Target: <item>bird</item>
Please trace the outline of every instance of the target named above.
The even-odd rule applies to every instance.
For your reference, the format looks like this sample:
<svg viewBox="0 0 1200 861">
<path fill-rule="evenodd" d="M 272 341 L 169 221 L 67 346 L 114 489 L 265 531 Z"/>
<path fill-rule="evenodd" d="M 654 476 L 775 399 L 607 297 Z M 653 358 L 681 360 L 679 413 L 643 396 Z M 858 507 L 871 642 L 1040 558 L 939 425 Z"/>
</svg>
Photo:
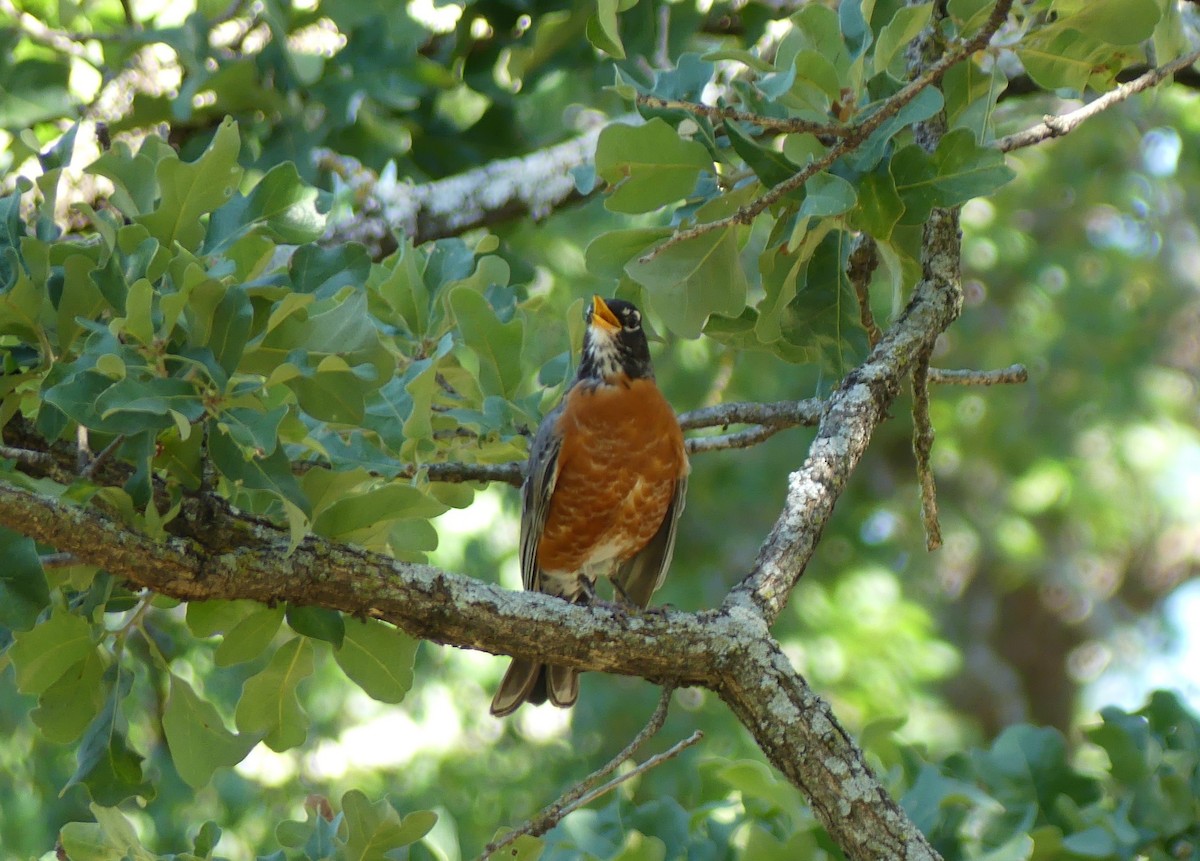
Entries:
<svg viewBox="0 0 1200 861">
<path fill-rule="evenodd" d="M 620 605 L 645 609 L 670 567 L 679 518 L 684 506 L 690 465 L 677 415 L 656 384 L 641 313 L 631 302 L 594 296 L 585 310 L 586 329 L 578 372 L 557 406 L 543 418 L 532 442 L 522 492 L 520 562 L 524 589 L 553 595 L 576 604 L 591 605 L 595 600 L 595 584 L 600 575 L 609 577 Z M 569 708 L 577 701 L 579 670 L 514 657 L 492 701 L 490 713 L 503 718 L 525 702 Z"/>
</svg>

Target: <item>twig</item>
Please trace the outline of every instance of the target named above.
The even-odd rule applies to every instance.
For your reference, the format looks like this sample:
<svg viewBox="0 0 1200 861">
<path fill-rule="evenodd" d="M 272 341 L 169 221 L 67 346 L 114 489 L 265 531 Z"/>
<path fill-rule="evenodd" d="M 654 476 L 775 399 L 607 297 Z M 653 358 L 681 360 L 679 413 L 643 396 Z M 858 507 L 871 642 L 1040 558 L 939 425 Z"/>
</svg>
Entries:
<svg viewBox="0 0 1200 861">
<path fill-rule="evenodd" d="M 0 444 L 0 457 L 11 459 L 22 465 L 43 468 L 55 465 L 55 460 L 49 453 L 38 451 L 18 448 Z"/>
<path fill-rule="evenodd" d="M 81 476 L 86 479 L 90 479 L 94 477 L 97 472 L 112 456 L 125 440 L 124 434 L 119 434 L 82 470 Z"/>
<path fill-rule="evenodd" d="M 704 453 L 718 450 L 747 448 L 762 442 L 784 429 L 782 425 L 756 425 L 749 428 L 733 433 L 709 437 L 697 437 L 687 439 L 685 444 L 689 454 Z"/>
<path fill-rule="evenodd" d="M 732 424 L 764 424 L 785 426 L 794 425 L 812 425 L 818 421 L 823 409 L 823 401 L 816 398 L 798 401 L 783 401 L 766 403 L 744 402 L 723 403 L 686 412 L 679 416 L 680 427 L 685 430 L 708 427 L 726 427 Z"/>
<path fill-rule="evenodd" d="M 851 133 L 852 127 L 835 123 L 823 123 L 795 118 L 785 118 L 771 117 L 728 107 L 711 106 L 686 100 L 666 99 L 646 94 L 637 94 L 636 103 L 653 109 L 664 110 L 679 110 L 705 117 L 715 124 L 725 120 L 751 123 L 762 128 L 783 133 L 810 133 L 821 136 L 844 137 Z"/>
<path fill-rule="evenodd" d="M 1020 384 L 1028 381 L 1028 371 L 1022 364 L 1015 364 L 1005 368 L 988 371 L 982 371 L 967 369 L 945 369 L 929 368 L 928 382 L 939 384 L 950 384 L 968 386 L 988 386 L 1000 384 Z"/>
<path fill-rule="evenodd" d="M 749 225 L 764 211 L 788 194 L 800 188 L 814 175 L 828 168 L 844 155 L 859 147 L 872 133 L 930 86 L 938 82 L 950 68 L 986 45 L 1006 18 L 1014 0 L 999 0 L 984 26 L 973 38 L 945 54 L 931 65 L 928 70 L 889 98 L 874 112 L 854 126 L 821 157 L 807 164 L 799 171 L 776 185 L 752 202 L 744 205 L 729 216 L 680 230 L 639 258 L 639 262 L 647 263 L 669 247 L 736 224 Z"/>
<path fill-rule="evenodd" d="M 86 564 L 72 553 L 51 553 L 39 557 L 40 563 L 43 569 L 53 569 L 76 566 Z"/>
<path fill-rule="evenodd" d="M 634 739 L 605 765 L 582 780 L 527 822 L 485 847 L 478 861 L 483 861 L 526 834 L 536 837 L 546 833 L 554 827 L 570 812 L 589 803 L 635 775 L 642 773 L 673 757 L 687 747 L 699 741 L 704 736 L 699 730 L 665 751 L 650 758 L 626 774 L 594 789 L 596 783 L 611 774 L 624 762 L 634 755 L 639 748 L 662 728 L 666 718 L 670 700 L 674 687 L 669 684 L 664 686 L 659 703 L 647 723 Z"/>
<path fill-rule="evenodd" d="M 928 378 L 929 368 L 929 351 L 924 351 L 917 357 L 912 371 L 913 405 L 912 409 L 914 425 L 913 444 L 917 473 L 921 487 L 922 515 L 926 533 L 927 550 L 937 550 L 942 544 L 936 495 L 936 486 L 930 460 L 935 435 L 929 412 Z"/>
<path fill-rule="evenodd" d="M 873 349 L 882 338 L 882 334 L 874 319 L 870 304 L 869 286 L 870 280 L 879 263 L 878 249 L 874 240 L 869 234 L 860 233 L 855 239 L 847 264 L 847 275 L 854 289 L 860 310 L 860 321 L 867 334 L 869 346 Z"/>
<path fill-rule="evenodd" d="M 450 482 L 466 482 L 470 481 L 493 482 L 502 482 L 515 486 L 520 486 L 523 480 L 521 464 L 517 462 L 493 464 L 450 462 L 438 462 L 418 466 L 412 465 L 406 467 L 399 473 L 399 477 L 412 478 L 423 471 L 431 481 Z"/>
<path fill-rule="evenodd" d="M 1200 61 L 1200 49 L 1152 70 L 1106 93 L 1083 107 L 1065 114 L 1046 116 L 1042 122 L 1029 128 L 994 141 L 992 145 L 1003 153 L 1040 143 L 1045 140 L 1066 135 L 1086 120 L 1127 99 L 1131 96 L 1156 85 L 1176 72 L 1187 68 Z"/>
</svg>

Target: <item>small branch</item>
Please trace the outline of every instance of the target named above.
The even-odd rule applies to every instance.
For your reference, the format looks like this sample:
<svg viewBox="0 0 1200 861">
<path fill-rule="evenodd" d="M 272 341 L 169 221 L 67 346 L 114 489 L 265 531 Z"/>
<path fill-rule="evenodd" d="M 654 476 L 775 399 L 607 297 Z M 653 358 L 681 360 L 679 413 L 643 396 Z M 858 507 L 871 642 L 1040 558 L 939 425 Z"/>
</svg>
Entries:
<svg viewBox="0 0 1200 861">
<path fill-rule="evenodd" d="M 856 237 L 848 260 L 847 275 L 854 289 L 860 310 L 860 321 L 867 334 L 869 346 L 873 349 L 882 338 L 882 334 L 874 319 L 870 304 L 869 286 L 871 278 L 879 263 L 878 251 L 874 239 L 866 233 L 861 233 Z"/>
<path fill-rule="evenodd" d="M 11 459 L 22 465 L 38 468 L 48 468 L 56 465 L 55 459 L 49 453 L 38 451 L 18 448 L 0 444 L 0 457 Z"/>
<path fill-rule="evenodd" d="M 1068 134 L 1086 120 L 1127 99 L 1131 96 L 1157 85 L 1175 73 L 1185 69 L 1200 61 L 1200 49 L 1152 70 L 1129 82 L 1121 85 L 1080 108 L 1065 114 L 1045 117 L 1044 121 L 1032 127 L 996 140 L 992 145 L 1002 152 L 1009 152 Z"/>
<path fill-rule="evenodd" d="M 916 468 L 921 487 L 922 518 L 925 526 L 927 550 L 932 551 L 938 549 L 942 544 L 936 495 L 936 486 L 931 464 L 931 453 L 935 435 L 929 412 L 928 377 L 929 369 L 929 351 L 924 351 L 917 358 L 912 371 L 913 402 L 912 411 L 914 424 L 913 439 L 913 449 L 916 460 Z"/>
<path fill-rule="evenodd" d="M 930 368 L 928 374 L 929 382 L 939 384 L 949 384 L 967 386 L 990 386 L 1000 384 L 1020 384 L 1028 381 L 1028 371 L 1022 364 L 1015 364 L 1005 368 L 989 371 L 982 371 L 966 369 L 944 369 Z"/>
<path fill-rule="evenodd" d="M 851 127 L 834 123 L 822 123 L 794 118 L 771 117 L 727 107 L 711 106 L 685 100 L 667 99 L 639 93 L 636 98 L 636 103 L 652 109 L 663 110 L 680 110 L 703 117 L 716 124 L 726 120 L 751 123 L 764 129 L 784 133 L 811 133 L 819 136 L 844 137 L 851 133 Z"/>
<path fill-rule="evenodd" d="M 520 462 L 493 464 L 448 462 L 437 462 L 418 466 L 410 465 L 399 473 L 398 477 L 410 478 L 422 473 L 426 474 L 431 481 L 444 482 L 501 482 L 518 487 L 523 483 L 522 466 Z"/>
<path fill-rule="evenodd" d="M 86 479 L 92 479 L 98 471 L 112 456 L 125 440 L 124 434 L 120 434 L 109 443 L 90 463 L 85 466 L 81 472 L 81 476 Z"/>
<path fill-rule="evenodd" d="M 76 566 L 86 564 L 72 553 L 51 553 L 39 557 L 40 563 L 43 569 L 55 569 Z"/>
<path fill-rule="evenodd" d="M 765 441 L 783 428 L 783 426 L 758 425 L 733 433 L 710 437 L 688 438 L 685 443 L 688 454 L 705 453 L 718 450 L 747 448 Z"/>
<path fill-rule="evenodd" d="M 984 47 L 1006 19 L 1014 0 L 999 0 L 986 23 L 972 39 L 945 53 L 922 74 L 885 101 L 878 109 L 854 126 L 821 157 L 809 163 L 792 176 L 776 185 L 752 202 L 744 205 L 727 217 L 680 230 L 639 258 L 645 264 L 671 246 L 699 237 L 713 231 L 737 225 L 749 225 L 763 212 L 788 194 L 801 188 L 812 176 L 828 168 L 844 155 L 856 149 L 876 130 L 928 87 L 938 82 L 950 68 Z"/>
<path fill-rule="evenodd" d="M 524 824 L 485 847 L 478 861 L 483 861 L 526 834 L 537 837 L 546 833 L 554 827 L 568 814 L 598 797 L 633 775 L 645 771 L 698 741 L 703 736 L 699 731 L 662 754 L 651 758 L 628 774 L 619 777 L 595 791 L 591 791 L 595 784 L 614 772 L 620 765 L 634 755 L 638 749 L 661 729 L 665 722 L 674 686 L 668 683 L 664 688 L 658 704 L 645 726 L 619 753 L 603 766 L 586 777 Z"/>
<path fill-rule="evenodd" d="M 799 401 L 784 401 L 767 403 L 741 402 L 724 403 L 698 409 L 679 415 L 679 423 L 683 430 L 711 427 L 726 427 L 732 424 L 757 424 L 783 427 L 799 425 L 814 425 L 820 418 L 824 405 L 818 398 Z"/>
<path fill-rule="evenodd" d="M 354 159 L 328 150 L 318 150 L 314 157 L 319 170 L 329 171 L 352 196 L 352 206 L 336 210 L 330 216 L 323 241 L 330 245 L 359 240 L 381 256 L 394 246 L 393 230 L 407 235 L 414 244 L 451 236 L 525 213 L 538 220 L 568 202 L 581 198 L 571 171 L 594 160 L 596 142 L 605 123 L 598 121 L 578 136 L 521 157 L 493 161 L 478 168 L 421 185 L 413 185 L 386 174 L 379 176 Z M 641 118 L 620 117 L 612 121 L 637 121 Z"/>
</svg>

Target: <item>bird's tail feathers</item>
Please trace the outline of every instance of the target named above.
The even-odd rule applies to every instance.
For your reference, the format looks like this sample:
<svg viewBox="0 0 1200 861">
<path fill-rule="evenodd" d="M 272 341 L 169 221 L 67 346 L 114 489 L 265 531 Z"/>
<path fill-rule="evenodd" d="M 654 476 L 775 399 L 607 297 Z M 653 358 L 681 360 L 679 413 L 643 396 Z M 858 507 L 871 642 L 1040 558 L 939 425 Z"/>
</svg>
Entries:
<svg viewBox="0 0 1200 861">
<path fill-rule="evenodd" d="M 574 704 L 578 696 L 578 671 L 571 668 L 545 665 L 537 662 L 514 658 L 505 674 L 491 704 L 490 711 L 493 716 L 502 717 L 511 714 L 524 702 L 536 705 L 549 701 L 557 707 L 566 708 Z"/>
</svg>

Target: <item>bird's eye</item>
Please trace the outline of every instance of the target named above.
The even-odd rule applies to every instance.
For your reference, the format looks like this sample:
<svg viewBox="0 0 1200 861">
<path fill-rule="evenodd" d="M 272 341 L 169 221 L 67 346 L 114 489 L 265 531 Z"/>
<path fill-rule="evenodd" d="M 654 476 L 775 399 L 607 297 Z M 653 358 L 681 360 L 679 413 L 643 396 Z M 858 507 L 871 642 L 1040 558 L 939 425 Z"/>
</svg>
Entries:
<svg viewBox="0 0 1200 861">
<path fill-rule="evenodd" d="M 624 327 L 631 331 L 637 330 L 640 326 L 640 313 L 635 310 L 627 310 L 624 315 Z"/>
</svg>

